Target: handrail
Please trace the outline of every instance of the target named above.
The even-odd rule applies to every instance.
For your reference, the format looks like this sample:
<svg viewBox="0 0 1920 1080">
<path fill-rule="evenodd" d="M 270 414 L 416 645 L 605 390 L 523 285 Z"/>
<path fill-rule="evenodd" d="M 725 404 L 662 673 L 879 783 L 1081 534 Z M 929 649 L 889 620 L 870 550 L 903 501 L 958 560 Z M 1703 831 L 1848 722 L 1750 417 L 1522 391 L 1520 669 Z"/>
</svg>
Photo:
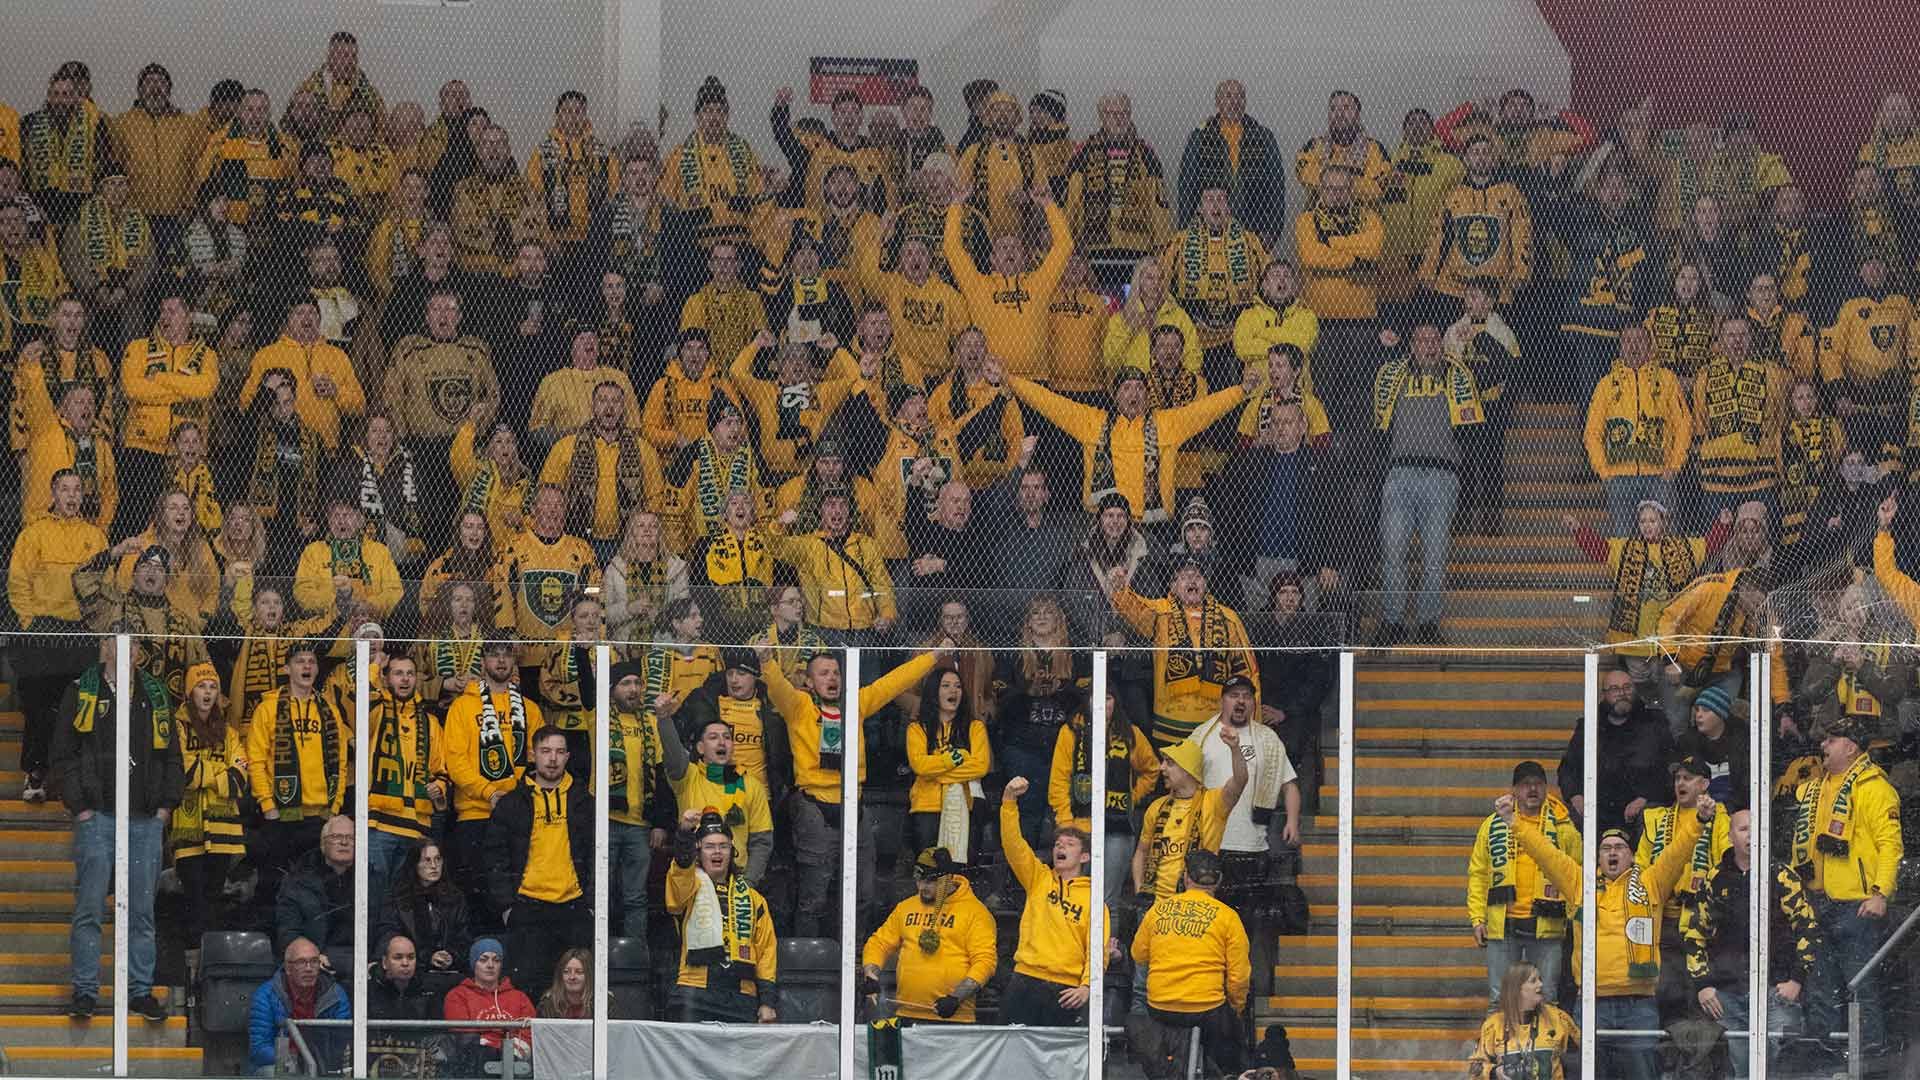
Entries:
<svg viewBox="0 0 1920 1080">
<path fill-rule="evenodd" d="M 1847 987 L 1850 993 L 1858 988 L 1860 983 L 1879 966 L 1894 949 L 1902 943 L 1920 920 L 1920 907 L 1916 907 L 1858 972 L 1848 982 Z"/>
</svg>

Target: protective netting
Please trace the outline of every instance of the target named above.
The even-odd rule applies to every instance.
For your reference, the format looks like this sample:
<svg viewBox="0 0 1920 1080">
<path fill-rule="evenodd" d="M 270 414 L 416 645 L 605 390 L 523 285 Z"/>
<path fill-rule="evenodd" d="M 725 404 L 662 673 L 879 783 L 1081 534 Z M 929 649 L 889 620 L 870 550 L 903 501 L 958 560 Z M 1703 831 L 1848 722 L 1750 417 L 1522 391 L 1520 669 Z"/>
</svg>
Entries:
<svg viewBox="0 0 1920 1080">
<path fill-rule="evenodd" d="M 1578 1019 L 1564 891 L 1490 801 L 1504 792 L 1576 859 L 1585 784 L 1578 654 L 1602 655 L 1598 862 L 1614 843 L 1681 898 L 1601 946 L 1602 1075 L 1645 1076 L 1648 1031 L 1718 1021 L 1739 1042 L 1756 932 L 1730 839 L 1761 820 L 1720 816 L 1681 873 L 1658 861 L 1701 793 L 1748 814 L 1751 741 L 1769 725 L 1760 790 L 1772 792 L 1777 1069 L 1826 1066 L 1848 1041 L 1844 983 L 1908 912 L 1899 826 L 1909 814 L 1920 500 L 1905 499 L 1920 444 L 1920 136 L 1893 45 L 1850 43 L 1790 57 L 1765 34 L 1724 82 L 1713 16 L 1639 11 L 1630 34 L 1561 3 L 1140 6 L 1052 0 L 890 8 L 410 3 L 138 13 L 78 2 L 22 18 L 0 80 L 0 391 L 9 411 L 1 610 L 21 800 L 0 802 L 25 891 L 0 894 L 27 941 L 0 954 L 0 1048 L 13 1071 L 84 1068 L 109 1043 L 45 1046 L 9 1005 L 78 1015 L 117 992 L 90 972 L 99 919 L 75 914 L 69 952 L 46 942 L 72 912 L 105 897 L 114 846 L 101 753 L 105 635 L 138 642 L 134 696 L 154 715 L 134 797 L 169 826 L 132 835 L 137 892 L 162 898 L 120 993 L 177 986 L 196 1003 L 135 1055 L 135 1071 L 339 1063 L 345 1034 L 240 1048 L 241 1000 L 301 934 L 418 943 L 432 994 L 393 1019 L 455 1016 L 445 992 L 473 972 L 489 932 L 533 1007 L 565 952 L 593 943 L 564 848 L 518 800 L 557 799 L 536 778 L 545 726 L 566 734 L 567 776 L 611 743 L 614 942 L 608 962 L 623 1019 L 838 1019 L 840 897 L 852 895 L 864 961 L 861 1016 L 1083 1024 L 1084 909 L 1100 887 L 1113 908 L 1108 1075 L 1163 1074 L 1196 1023 L 1213 1064 L 1332 1073 L 1337 1047 L 1338 653 L 1355 649 L 1351 990 L 1354 1074 L 1547 1076 Z M 321 824 L 351 811 L 356 639 L 374 643 L 369 851 L 379 878 L 359 925 L 343 925 Z M 1086 821 L 1093 649 L 1109 649 L 1107 876 L 1087 889 L 1047 876 L 1056 827 Z M 1215 909 L 1180 891 L 1190 848 L 1221 851 L 1221 900 L 1244 918 L 1216 971 L 1149 981 L 1139 940 L 1180 954 Z M 410 1075 L 477 1074 L 514 1041 L 465 1031 L 392 1034 L 372 1050 Z M 1553 1050 L 1506 1058 L 1519 1016 L 1485 1021 L 1511 960 L 1536 964 L 1570 1018 L 1544 1011 Z M 1896 1061 L 1908 950 L 1871 975 L 1855 1047 L 1874 1066 Z M 942 898 L 911 911 L 923 851 L 963 849 L 975 957 Z M 1227 712 L 1256 771 L 1248 814 L 1206 810 L 1235 774 L 1210 733 Z M 841 649 L 861 648 L 874 717 L 840 717 Z M 841 821 L 845 724 L 866 731 L 858 824 Z M 456 932 L 415 875 L 428 836 L 463 912 Z M 599 728 L 593 656 L 613 645 L 612 728 Z M 699 866 L 699 842 L 727 837 L 739 871 Z M 838 878 L 843 828 L 858 828 L 857 887 Z M 677 963 L 696 912 L 725 931 Z M 864 1055 L 899 1056 L 900 1033 L 873 1028 Z M 1769 685 L 1750 685 L 1751 658 L 1771 657 Z"/>
</svg>

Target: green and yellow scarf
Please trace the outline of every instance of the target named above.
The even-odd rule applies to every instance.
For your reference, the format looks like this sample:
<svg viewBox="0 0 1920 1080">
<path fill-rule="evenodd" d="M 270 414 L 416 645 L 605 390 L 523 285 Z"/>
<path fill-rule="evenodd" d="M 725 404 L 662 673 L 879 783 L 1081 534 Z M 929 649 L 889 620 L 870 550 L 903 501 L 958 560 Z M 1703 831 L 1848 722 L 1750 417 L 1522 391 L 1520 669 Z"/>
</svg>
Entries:
<svg viewBox="0 0 1920 1080">
<path fill-rule="evenodd" d="M 1811 880 L 1814 852 L 1844 858 L 1849 852 L 1853 826 L 1852 813 L 1852 794 L 1857 783 L 1885 778 L 1884 773 L 1867 755 L 1861 754 L 1843 777 L 1833 802 L 1825 830 L 1815 837 L 1814 828 L 1825 775 L 1817 776 L 1801 785 L 1792 850 L 1792 865 L 1801 870 L 1802 880 Z"/>
<path fill-rule="evenodd" d="M 136 667 L 133 674 L 152 711 L 151 744 L 154 751 L 163 751 L 172 743 L 173 711 L 169 695 L 163 682 Z M 101 668 L 97 665 L 87 669 L 76 683 L 76 711 L 72 722 L 74 731 L 82 735 L 94 732 L 101 702 L 103 683 Z"/>
<path fill-rule="evenodd" d="M 1485 895 L 1489 908 L 1499 907 L 1503 909 L 1517 900 L 1517 887 L 1512 876 L 1514 858 L 1523 853 L 1507 822 L 1497 815 L 1490 819 L 1488 833 L 1488 853 L 1492 868 L 1492 879 Z M 1540 830 L 1549 845 L 1558 848 L 1559 827 L 1570 824 L 1559 819 L 1552 802 L 1543 803 L 1540 815 Z M 1536 917 L 1558 918 L 1565 915 L 1565 903 L 1563 899 L 1535 898 L 1531 906 Z"/>
<path fill-rule="evenodd" d="M 297 737 L 293 727 L 291 695 L 284 690 L 278 695 L 272 740 L 273 803 L 282 811 L 294 810 L 302 805 L 302 778 Z M 340 725 L 337 717 L 322 696 L 317 694 L 309 699 L 319 722 L 323 766 L 326 779 L 326 807 L 330 810 L 337 805 L 341 775 Z"/>
<path fill-rule="evenodd" d="M 478 689 L 481 703 L 478 728 L 478 768 L 483 778 L 491 782 L 513 779 L 516 767 L 524 768 L 527 763 L 528 736 L 525 704 L 517 683 L 509 683 L 507 690 L 509 706 L 508 729 L 504 729 L 493 703 L 493 696 L 484 685 Z M 507 744 L 510 736 L 511 750 Z"/>
</svg>

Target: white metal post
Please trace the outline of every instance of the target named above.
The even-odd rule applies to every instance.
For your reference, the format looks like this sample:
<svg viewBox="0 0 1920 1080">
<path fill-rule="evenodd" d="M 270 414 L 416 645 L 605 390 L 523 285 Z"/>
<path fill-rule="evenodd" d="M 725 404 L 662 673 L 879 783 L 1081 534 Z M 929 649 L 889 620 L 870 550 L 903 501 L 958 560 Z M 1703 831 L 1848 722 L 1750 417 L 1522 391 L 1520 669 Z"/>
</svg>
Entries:
<svg viewBox="0 0 1920 1080">
<path fill-rule="evenodd" d="M 846 650 L 843 678 L 843 749 L 841 775 L 840 946 L 841 957 L 839 1051 L 841 1080 L 855 1080 L 856 1012 L 858 973 L 857 921 L 858 889 L 860 764 L 863 760 L 860 677 L 861 649 L 853 647 Z"/>
<path fill-rule="evenodd" d="M 114 982 L 112 1023 L 113 1049 L 113 1076 L 124 1077 L 129 1074 L 128 1008 L 130 957 L 129 953 L 130 835 L 131 708 L 133 640 L 125 633 L 116 635 L 115 662 L 115 796 L 113 821 L 115 866 L 113 952 Z M 97 962 L 97 958 L 87 957 L 84 962 Z"/>
<path fill-rule="evenodd" d="M 592 979 L 590 985 L 594 988 L 592 1022 L 592 1076 L 608 1077 L 608 984 L 610 840 L 610 742 L 612 738 L 610 695 L 610 646 L 601 644 L 596 647 L 595 660 L 596 709 L 593 742 L 593 772 L 595 796 Z"/>
<path fill-rule="evenodd" d="M 1753 721 L 1750 737 L 1749 815 L 1751 856 L 1749 879 L 1749 924 L 1751 928 L 1749 973 L 1749 1067 L 1746 1075 L 1752 1080 L 1764 1080 L 1768 1074 L 1770 970 L 1771 873 L 1770 866 L 1770 760 L 1772 723 L 1770 690 L 1771 652 L 1762 648 L 1751 656 L 1748 698 Z"/>
<path fill-rule="evenodd" d="M 1104 878 L 1105 864 L 1106 748 L 1108 744 L 1106 698 L 1107 674 L 1105 650 L 1093 653 L 1091 698 L 1089 704 L 1088 758 L 1090 770 L 1089 820 L 1091 849 L 1088 954 L 1089 987 L 1088 1014 L 1088 1077 L 1092 1080 L 1101 1078 L 1104 1044 L 1104 975 L 1107 937 Z"/>
<path fill-rule="evenodd" d="M 1599 654 L 1589 651 L 1584 656 L 1584 685 L 1582 722 L 1584 811 L 1582 817 L 1582 881 L 1578 924 L 1581 930 L 1580 988 L 1581 1030 L 1587 1035 L 1581 1039 L 1581 1076 L 1595 1077 L 1598 1040 L 1596 982 L 1597 953 L 1595 929 L 1599 923 L 1594 914 L 1597 898 L 1596 886 L 1598 834 L 1598 764 Z"/>
<path fill-rule="evenodd" d="M 368 1033 L 367 1022 L 369 950 L 369 850 L 370 723 L 371 641 L 357 638 L 354 643 L 354 803 L 355 853 L 353 876 L 354 913 L 352 992 L 352 1075 L 358 1079 L 367 1076 Z M 423 715 L 418 722 L 428 722 Z"/>
<path fill-rule="evenodd" d="M 1355 769 L 1355 655 L 1351 650 L 1340 653 L 1339 684 L 1340 694 L 1338 752 L 1338 850 L 1336 992 L 1336 1074 L 1343 1079 L 1351 1075 L 1352 1051 L 1352 963 L 1354 799 Z"/>
</svg>

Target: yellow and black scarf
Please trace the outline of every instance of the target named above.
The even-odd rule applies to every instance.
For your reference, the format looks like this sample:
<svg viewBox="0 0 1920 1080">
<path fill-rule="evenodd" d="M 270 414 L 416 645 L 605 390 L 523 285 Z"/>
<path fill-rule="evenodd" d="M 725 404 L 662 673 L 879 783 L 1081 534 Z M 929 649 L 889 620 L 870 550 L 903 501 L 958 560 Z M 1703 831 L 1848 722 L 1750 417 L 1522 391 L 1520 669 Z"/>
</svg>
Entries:
<svg viewBox="0 0 1920 1080">
<path fill-rule="evenodd" d="M 686 931 L 685 964 L 696 967 L 747 965 L 755 963 L 753 943 L 754 910 L 752 893 L 743 873 L 734 872 L 728 874 L 724 907 L 719 900 L 715 886 L 702 869 L 696 868 L 698 891 L 689 909 Z"/>
<path fill-rule="evenodd" d="M 1705 368 L 1704 393 L 1706 438 L 1712 440 L 1732 435 L 1751 446 L 1759 446 L 1765 432 L 1768 386 L 1768 368 L 1764 362 L 1749 360 L 1737 364 L 1720 357 Z"/>
<path fill-rule="evenodd" d="M 1226 607 L 1209 592 L 1201 601 L 1199 638 L 1194 640 L 1187 612 L 1176 602 L 1174 609 L 1162 616 L 1167 626 L 1163 684 L 1168 686 L 1189 679 L 1196 679 L 1215 686 L 1223 686 L 1233 675 L 1251 675 L 1243 648 L 1235 642 Z"/>
<path fill-rule="evenodd" d="M 37 113 L 28 117 L 21 130 L 22 149 L 28 185 L 31 189 L 56 191 L 73 194 L 91 192 L 94 185 L 99 116 L 86 102 L 73 109 L 64 127 L 58 124 L 50 112 Z"/>
<path fill-rule="evenodd" d="M 1107 736 L 1105 810 L 1109 823 L 1124 822 L 1133 809 L 1132 776 L 1128 726 L 1117 718 L 1111 716 Z M 1071 723 L 1072 751 L 1072 771 L 1070 785 L 1071 812 L 1077 817 L 1090 816 L 1093 798 L 1092 793 L 1090 752 L 1091 745 L 1085 713 L 1075 715 Z"/>
<path fill-rule="evenodd" d="M 630 804 L 628 791 L 630 768 L 637 770 L 642 779 L 640 798 L 644 803 L 647 787 L 644 779 L 652 762 L 659 759 L 655 727 L 647 715 L 615 710 L 612 719 L 614 737 L 609 740 L 609 811 L 616 814 L 642 809 Z M 628 735 L 638 736 L 641 746 L 640 759 L 630 766 L 626 749 Z"/>
<path fill-rule="evenodd" d="M 499 715 L 493 704 L 493 696 L 483 684 L 479 689 L 480 707 L 478 730 L 478 768 L 482 777 L 491 782 L 509 780 L 514 776 L 516 768 L 524 768 L 527 763 L 528 734 L 525 704 L 517 683 L 509 683 L 507 690 L 509 701 L 508 730 L 504 730 Z"/>
<path fill-rule="evenodd" d="M 1705 889 L 1714 869 L 1712 853 L 1713 822 L 1703 824 L 1691 855 L 1686 884 L 1675 891 L 1675 898 L 1682 899 L 1698 895 Z M 1692 810 L 1676 805 L 1660 816 L 1650 842 L 1650 858 L 1656 861 L 1670 844 L 1678 816 Z M 1716 819 L 1723 812 L 1716 808 Z"/>
<path fill-rule="evenodd" d="M 1230 329 L 1239 312 L 1254 301 L 1257 283 L 1254 276 L 1264 268 L 1255 266 L 1251 250 L 1252 237 L 1238 222 L 1230 222 L 1222 232 L 1216 233 L 1197 222 L 1185 232 L 1179 263 L 1179 274 L 1171 284 L 1171 294 L 1183 301 L 1196 301 L 1201 323 L 1217 331 L 1223 326 Z"/>
<path fill-rule="evenodd" d="M 1491 882 L 1487 890 L 1486 901 L 1489 906 L 1504 906 L 1514 903 L 1518 898 L 1517 889 L 1512 876 L 1514 857 L 1523 853 L 1507 822 L 1497 815 L 1489 820 L 1488 837 L 1488 853 L 1492 868 Z M 1551 800 L 1542 805 L 1540 816 L 1540 829 L 1549 845 L 1557 848 L 1559 830 L 1562 825 L 1572 826 L 1559 818 Z M 1533 912 L 1536 917 L 1562 917 L 1565 913 L 1565 900 L 1543 897 L 1533 900 Z"/>
<path fill-rule="evenodd" d="M 1137 198 L 1135 185 L 1152 173 L 1157 175 L 1158 165 L 1145 143 L 1133 135 L 1110 138 L 1103 132 L 1086 141 L 1079 152 L 1077 165 L 1082 179 L 1082 219 L 1080 242 L 1092 250 L 1112 242 L 1108 225 L 1114 215 L 1125 213 L 1130 201 Z"/>
<path fill-rule="evenodd" d="M 376 717 L 372 751 L 370 793 L 399 800 L 410 810 L 417 805 L 430 802 L 426 772 L 430 750 L 431 719 L 418 696 L 402 702 L 382 692 Z M 413 706 L 414 726 L 410 758 L 402 754 L 400 710 L 409 705 Z"/>
<path fill-rule="evenodd" d="M 1683 306 L 1669 303 L 1655 308 L 1647 315 L 1647 323 L 1652 341 L 1652 358 L 1685 380 L 1689 380 L 1709 360 L 1714 332 L 1714 314 L 1703 301 Z"/>
<path fill-rule="evenodd" d="M 702 437 L 696 448 L 696 497 L 709 535 L 717 537 L 727 532 L 722 517 L 723 502 L 727 494 L 736 489 L 749 490 L 753 474 L 750 449 L 744 445 L 736 449 L 731 459 L 724 464 L 724 481 L 722 477 L 723 467 L 718 450 L 710 437 Z"/>
<path fill-rule="evenodd" d="M 679 158 L 679 174 L 682 192 L 690 209 L 708 208 L 701 148 L 703 140 L 696 130 L 681 147 Z M 747 194 L 753 166 L 752 151 L 746 140 L 729 131 L 724 137 L 723 147 L 736 198 Z"/>
<path fill-rule="evenodd" d="M 1636 535 L 1622 544 L 1616 573 L 1613 601 L 1609 614 L 1608 630 L 1629 635 L 1638 634 L 1640 609 L 1648 601 L 1665 601 L 1680 593 L 1698 570 L 1691 543 L 1684 537 L 1666 536 L 1657 541 L 1648 541 Z M 1655 543 L 1659 549 L 1660 557 L 1657 567 L 1651 557 Z M 1658 595 L 1652 594 L 1655 589 L 1664 590 Z"/>
<path fill-rule="evenodd" d="M 133 207 L 123 208 L 116 219 L 98 196 L 87 201 L 80 207 L 78 224 L 82 232 L 84 253 L 95 274 L 106 281 L 116 283 L 123 279 L 134 264 L 152 255 L 152 233 L 146 215 Z"/>
<path fill-rule="evenodd" d="M 1822 773 L 1801 785 L 1792 850 L 1792 865 L 1801 871 L 1802 880 L 1812 880 L 1814 852 L 1842 858 L 1849 854 L 1853 825 L 1852 813 L 1853 793 L 1856 784 L 1875 779 L 1885 780 L 1884 772 L 1863 753 L 1854 762 L 1842 779 L 1831 806 L 1826 827 L 1816 836 L 1814 831 L 1826 775 Z"/>
<path fill-rule="evenodd" d="M 1375 380 L 1373 400 L 1373 410 L 1377 428 L 1382 431 L 1389 430 L 1397 403 L 1415 379 L 1444 382 L 1441 391 L 1448 409 L 1450 424 L 1456 427 L 1480 423 L 1484 417 L 1478 392 L 1470 369 L 1457 360 L 1447 359 L 1442 372 L 1436 374 L 1418 373 L 1407 358 L 1391 360 L 1383 366 Z"/>
<path fill-rule="evenodd" d="M 467 634 L 457 635 L 445 630 L 430 643 L 430 662 L 434 675 L 442 681 L 460 678 L 477 679 L 481 673 L 482 642 L 477 628 L 471 628 Z"/>
<path fill-rule="evenodd" d="M 577 431 L 568 470 L 568 501 L 565 526 L 569 533 L 580 536 L 593 536 L 599 492 L 599 437 L 595 423 L 590 420 Z M 618 519 L 623 522 L 635 509 L 644 505 L 647 497 L 645 465 L 638 437 L 632 429 L 623 424 L 616 438 L 615 489 Z"/>
<path fill-rule="evenodd" d="M 302 776 L 297 740 L 293 725 L 291 693 L 284 691 L 278 696 L 271 742 L 273 786 L 272 797 L 275 805 L 283 811 L 301 806 Z M 317 694 L 308 699 L 316 715 L 320 730 L 322 760 L 326 782 L 326 806 L 330 809 L 336 806 L 339 793 L 341 752 L 339 719 L 322 695 Z"/>
<path fill-rule="evenodd" d="M 298 449 L 297 474 L 294 479 L 293 491 L 296 506 L 280 506 L 279 472 L 282 466 L 278 425 L 270 421 L 260 423 L 249 484 L 249 502 L 267 518 L 318 517 L 320 474 L 323 448 L 319 435 L 308 426 L 295 420 L 297 431 L 292 440 Z"/>
</svg>

